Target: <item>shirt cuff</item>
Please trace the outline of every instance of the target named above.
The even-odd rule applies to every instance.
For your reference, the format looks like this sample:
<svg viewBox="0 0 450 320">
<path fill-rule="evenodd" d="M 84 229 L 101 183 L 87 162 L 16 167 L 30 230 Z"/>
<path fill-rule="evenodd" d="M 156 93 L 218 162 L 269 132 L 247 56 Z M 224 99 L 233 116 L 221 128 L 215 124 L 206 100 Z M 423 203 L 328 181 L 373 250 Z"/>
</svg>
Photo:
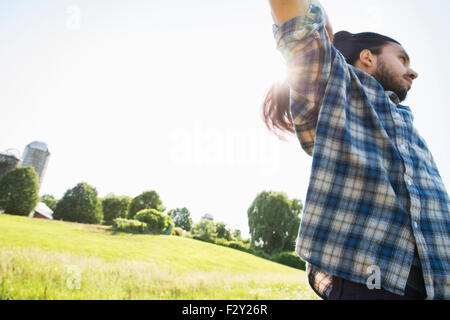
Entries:
<svg viewBox="0 0 450 320">
<path fill-rule="evenodd" d="M 279 27 L 272 25 L 273 33 L 278 48 L 282 47 L 287 43 L 291 41 L 298 41 L 303 39 L 307 37 L 312 33 L 325 26 L 324 18 L 323 17 L 323 13 L 320 7 L 313 5 L 311 5 L 306 13 L 302 15 L 296 17 L 286 22 Z"/>
</svg>

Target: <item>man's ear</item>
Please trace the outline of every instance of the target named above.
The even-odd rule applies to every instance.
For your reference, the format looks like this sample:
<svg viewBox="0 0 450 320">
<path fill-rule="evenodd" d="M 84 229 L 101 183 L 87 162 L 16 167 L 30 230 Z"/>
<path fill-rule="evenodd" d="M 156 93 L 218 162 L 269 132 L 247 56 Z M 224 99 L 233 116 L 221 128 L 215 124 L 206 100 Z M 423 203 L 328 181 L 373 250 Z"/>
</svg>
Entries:
<svg viewBox="0 0 450 320">
<path fill-rule="evenodd" d="M 365 50 L 361 51 L 359 59 L 364 68 L 371 69 L 376 66 L 376 59 L 375 55 L 373 55 L 371 51 L 367 49 L 363 49 Z"/>
</svg>

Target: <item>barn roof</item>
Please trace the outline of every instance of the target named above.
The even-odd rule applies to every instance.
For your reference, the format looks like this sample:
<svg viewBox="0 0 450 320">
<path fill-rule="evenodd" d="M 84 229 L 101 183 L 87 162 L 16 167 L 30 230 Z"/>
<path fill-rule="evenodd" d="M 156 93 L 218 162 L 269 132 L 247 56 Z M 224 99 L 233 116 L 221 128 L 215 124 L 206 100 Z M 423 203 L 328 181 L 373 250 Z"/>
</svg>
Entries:
<svg viewBox="0 0 450 320">
<path fill-rule="evenodd" d="M 36 212 L 50 219 L 53 219 L 53 212 L 45 203 L 41 202 L 39 202 L 34 210 L 34 212 Z"/>
</svg>

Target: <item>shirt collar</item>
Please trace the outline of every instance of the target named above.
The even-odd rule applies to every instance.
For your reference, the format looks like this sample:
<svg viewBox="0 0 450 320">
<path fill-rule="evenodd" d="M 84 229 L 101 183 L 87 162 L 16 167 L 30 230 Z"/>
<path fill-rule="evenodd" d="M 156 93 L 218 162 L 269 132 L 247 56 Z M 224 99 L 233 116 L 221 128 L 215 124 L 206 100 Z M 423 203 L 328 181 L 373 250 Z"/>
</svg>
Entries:
<svg viewBox="0 0 450 320">
<path fill-rule="evenodd" d="M 395 92 L 390 91 L 386 91 L 386 92 L 390 99 L 394 104 L 398 105 L 400 104 L 400 100 L 398 96 Z"/>
</svg>

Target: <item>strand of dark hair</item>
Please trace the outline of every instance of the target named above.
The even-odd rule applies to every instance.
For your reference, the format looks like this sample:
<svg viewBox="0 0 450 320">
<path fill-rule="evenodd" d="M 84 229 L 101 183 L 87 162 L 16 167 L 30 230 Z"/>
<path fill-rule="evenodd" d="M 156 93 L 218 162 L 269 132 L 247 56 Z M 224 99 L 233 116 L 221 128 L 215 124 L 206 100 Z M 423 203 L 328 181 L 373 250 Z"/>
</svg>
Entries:
<svg viewBox="0 0 450 320">
<path fill-rule="evenodd" d="M 290 88 L 286 82 L 282 83 L 277 82 L 271 86 L 266 95 L 263 105 L 263 117 L 265 124 L 269 130 L 271 132 L 278 136 L 278 138 L 284 141 L 288 141 L 282 133 L 290 133 L 294 134 L 295 132 L 290 109 Z"/>
</svg>

